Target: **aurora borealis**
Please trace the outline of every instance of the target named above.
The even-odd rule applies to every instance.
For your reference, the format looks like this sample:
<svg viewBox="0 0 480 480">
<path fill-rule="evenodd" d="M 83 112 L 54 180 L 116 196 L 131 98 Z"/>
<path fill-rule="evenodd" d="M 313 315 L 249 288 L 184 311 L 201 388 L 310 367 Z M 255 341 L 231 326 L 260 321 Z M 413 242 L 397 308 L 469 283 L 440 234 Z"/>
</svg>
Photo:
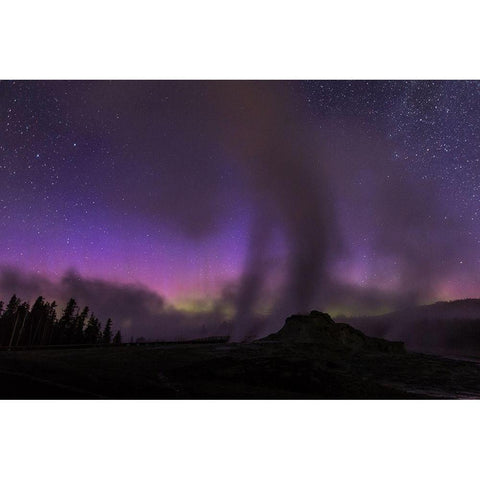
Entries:
<svg viewBox="0 0 480 480">
<path fill-rule="evenodd" d="M 0 285 L 2 299 L 15 293 L 31 301 L 35 295 L 55 296 L 65 302 L 71 294 L 105 317 L 111 316 L 126 333 L 159 338 L 220 332 L 227 322 L 268 315 L 267 330 L 282 323 L 284 314 L 316 308 L 345 314 L 387 310 L 416 303 L 478 296 L 480 161 L 480 83 L 460 81 L 326 81 L 234 82 L 176 81 L 4 81 L 0 83 L 1 270 Z"/>
</svg>

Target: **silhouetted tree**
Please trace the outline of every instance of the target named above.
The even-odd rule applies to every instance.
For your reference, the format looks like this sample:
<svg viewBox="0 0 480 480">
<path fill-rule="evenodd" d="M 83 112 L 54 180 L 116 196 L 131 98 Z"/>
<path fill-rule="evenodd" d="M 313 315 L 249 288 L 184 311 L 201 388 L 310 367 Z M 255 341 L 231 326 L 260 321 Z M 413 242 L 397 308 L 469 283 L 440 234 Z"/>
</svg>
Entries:
<svg viewBox="0 0 480 480">
<path fill-rule="evenodd" d="M 91 313 L 85 332 L 85 342 L 88 344 L 94 344 L 98 343 L 101 337 L 101 325 L 98 319 Z"/>
<path fill-rule="evenodd" d="M 45 304 L 46 312 L 46 320 L 44 328 L 42 332 L 41 339 L 41 344 L 48 345 L 53 344 L 53 337 L 55 330 L 55 326 L 57 322 L 56 319 L 56 309 L 57 305 L 54 300 L 51 304 L 47 303 Z"/>
<path fill-rule="evenodd" d="M 18 307 L 14 325 L 9 343 L 9 346 L 15 346 L 19 345 L 19 342 L 23 335 L 28 316 L 30 312 L 29 311 L 30 308 L 28 302 L 24 302 Z"/>
<path fill-rule="evenodd" d="M 121 335 L 120 330 L 118 330 L 113 338 L 113 344 L 118 345 L 122 343 L 122 339 Z"/>
<path fill-rule="evenodd" d="M 11 298 L 1 318 L 0 329 L 0 340 L 2 345 L 8 345 L 11 337 L 15 322 L 17 318 L 17 311 L 21 301 L 18 297 L 14 294 Z"/>
<path fill-rule="evenodd" d="M 28 303 L 13 295 L 4 310 L 4 302 L 0 300 L 0 345 L 7 346 L 17 346 L 84 343 L 93 344 L 101 343 L 108 344 L 112 343 L 112 319 L 108 319 L 103 330 L 100 321 L 92 313 L 85 328 L 85 326 L 89 313 L 89 306 L 80 311 L 75 299 L 71 298 L 64 309 L 61 317 L 57 321 L 57 305 L 55 301 L 48 303 L 41 295 L 37 298 L 31 309 Z M 116 332 L 114 343 L 121 343 L 120 331 Z"/>
<path fill-rule="evenodd" d="M 75 300 L 72 297 L 68 302 L 58 323 L 58 331 L 57 342 L 60 344 L 71 343 L 75 333 L 75 328 L 76 312 L 78 308 Z"/>
<path fill-rule="evenodd" d="M 40 333 L 47 319 L 47 314 L 46 305 L 42 296 L 39 296 L 32 307 L 30 314 L 28 317 L 28 321 L 25 325 L 23 338 L 20 339 L 20 344 L 25 345 L 31 345 L 40 343 Z"/>
<path fill-rule="evenodd" d="M 78 314 L 75 322 L 75 326 L 74 343 L 80 344 L 85 342 L 85 338 L 84 331 L 85 323 L 87 319 L 89 311 L 89 307 L 85 307 L 80 314 Z"/>
<path fill-rule="evenodd" d="M 103 331 L 102 337 L 102 341 L 104 344 L 108 344 L 111 343 L 112 335 L 112 331 L 111 327 L 112 323 L 112 320 L 109 318 L 107 321 L 107 322 Z"/>
</svg>

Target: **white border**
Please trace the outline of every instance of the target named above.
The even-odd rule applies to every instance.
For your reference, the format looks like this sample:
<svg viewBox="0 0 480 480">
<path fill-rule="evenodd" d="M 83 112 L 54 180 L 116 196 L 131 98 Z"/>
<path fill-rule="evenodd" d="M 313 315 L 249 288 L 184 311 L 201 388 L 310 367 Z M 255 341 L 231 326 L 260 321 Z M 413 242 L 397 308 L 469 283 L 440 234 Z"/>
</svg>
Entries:
<svg viewBox="0 0 480 480">
<path fill-rule="evenodd" d="M 59 0 L 28 1 L 2 2 L 0 13 L 1 78 L 114 79 L 243 79 L 247 78 L 316 79 L 423 79 L 427 78 L 464 79 L 478 78 L 480 72 L 477 59 L 478 21 L 476 2 L 459 0 L 454 3 L 445 1 L 405 0 L 401 2 L 387 2 L 383 0 L 285 1 L 244 0 L 240 2 L 227 2 L 223 0 L 125 1 L 86 0 L 75 4 Z"/>
<path fill-rule="evenodd" d="M 352 478 L 403 480 L 407 478 L 470 478 L 477 469 L 477 435 L 480 425 L 479 402 L 431 401 L 141 401 L 43 401 L 33 402 L 5 401 L 1 403 L 4 413 L 0 448 L 5 478 L 75 479 L 96 478 L 158 478 L 179 479 L 189 478 L 212 479 L 279 478 L 283 479 Z"/>
<path fill-rule="evenodd" d="M 5 79 L 124 79 L 283 78 L 352 79 L 419 78 L 464 79 L 479 78 L 477 14 L 474 1 L 404 1 L 266 2 L 247 0 L 242 2 L 204 1 L 137 2 L 88 0 L 81 2 L 16 0 L 0 5 L 0 78 Z M 467 478 L 477 471 L 478 402 L 307 401 L 285 402 L 36 402 L 0 401 L 2 469 L 5 478 L 171 478 L 343 478 L 394 479 L 417 478 Z"/>
</svg>

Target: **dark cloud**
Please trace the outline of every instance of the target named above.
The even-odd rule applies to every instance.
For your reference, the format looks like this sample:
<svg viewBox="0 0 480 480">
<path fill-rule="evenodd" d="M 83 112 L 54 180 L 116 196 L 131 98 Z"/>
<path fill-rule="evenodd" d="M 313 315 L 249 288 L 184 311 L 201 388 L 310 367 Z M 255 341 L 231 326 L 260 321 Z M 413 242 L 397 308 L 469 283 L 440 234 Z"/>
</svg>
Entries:
<svg viewBox="0 0 480 480">
<path fill-rule="evenodd" d="M 161 296 L 141 285 L 116 283 L 98 279 L 83 278 L 74 271 L 67 272 L 59 281 L 53 281 L 40 275 L 22 273 L 12 268 L 3 267 L 0 271 L 0 292 L 6 301 L 13 293 L 31 303 L 41 294 L 48 300 L 56 300 L 62 308 L 70 298 L 74 298 L 81 307 L 86 306 L 104 323 L 108 317 L 113 319 L 114 327 L 121 330 L 125 340 L 139 336 L 154 340 L 172 340 L 197 338 L 201 336 L 228 334 L 229 328 L 224 315 L 219 307 L 210 312 L 184 312 L 166 304 Z"/>
</svg>

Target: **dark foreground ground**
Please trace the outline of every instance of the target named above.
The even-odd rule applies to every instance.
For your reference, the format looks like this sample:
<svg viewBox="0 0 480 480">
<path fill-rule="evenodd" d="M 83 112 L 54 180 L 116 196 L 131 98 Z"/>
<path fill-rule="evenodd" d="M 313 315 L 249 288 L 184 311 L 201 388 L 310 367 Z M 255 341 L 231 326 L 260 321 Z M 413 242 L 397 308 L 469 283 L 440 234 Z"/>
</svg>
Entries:
<svg viewBox="0 0 480 480">
<path fill-rule="evenodd" d="M 216 399 L 337 399 L 442 398 L 480 398 L 480 367 L 477 363 L 411 353 L 386 353 L 362 351 L 353 352 L 347 349 L 325 350 L 314 344 L 283 344 L 279 343 L 213 344 L 181 344 L 31 351 L 0 352 L 0 397 L 4 399 Z"/>
<path fill-rule="evenodd" d="M 184 343 L 114 346 L 83 348 L 57 348 L 0 352 L 0 398 L 7 399 L 312 399 L 365 399 L 480 398 L 480 363 L 416 353 L 406 352 L 403 343 L 368 336 L 347 324 L 336 323 L 326 314 L 313 310 L 309 315 L 293 315 L 286 320 L 281 330 L 259 341 L 240 344 L 217 341 Z"/>
</svg>

